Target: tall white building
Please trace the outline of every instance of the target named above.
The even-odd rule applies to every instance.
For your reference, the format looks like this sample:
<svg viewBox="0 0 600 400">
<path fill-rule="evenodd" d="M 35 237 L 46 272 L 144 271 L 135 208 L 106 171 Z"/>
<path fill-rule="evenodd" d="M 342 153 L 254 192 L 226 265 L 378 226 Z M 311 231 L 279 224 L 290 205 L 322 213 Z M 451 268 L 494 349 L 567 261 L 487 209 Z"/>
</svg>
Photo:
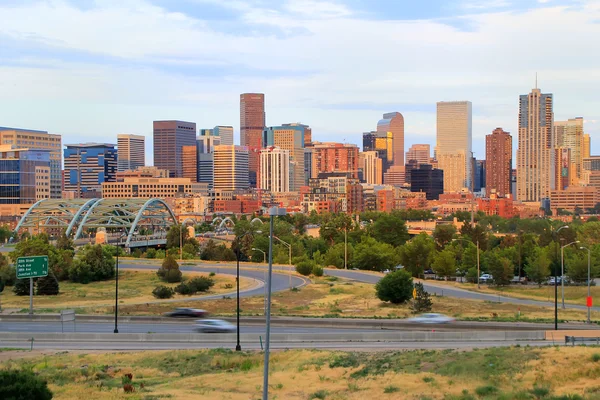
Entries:
<svg viewBox="0 0 600 400">
<path fill-rule="evenodd" d="M 117 167 L 118 172 L 129 170 L 133 170 L 139 167 L 145 166 L 145 137 L 141 135 L 129 134 L 117 134 L 117 152 L 118 156 Z"/>
<path fill-rule="evenodd" d="M 459 192 L 465 188 L 472 191 L 472 103 L 468 101 L 453 101 L 451 102 L 437 102 L 437 136 L 435 153 L 438 161 L 438 168 L 444 170 L 444 192 Z"/>
<path fill-rule="evenodd" d="M 273 193 L 290 192 L 290 151 L 276 147 L 267 147 L 269 148 L 262 149 L 260 155 L 260 183 L 259 188 Z"/>
<path fill-rule="evenodd" d="M 517 156 L 517 200 L 529 202 L 538 202 L 550 198 L 550 191 L 555 188 L 555 157 L 553 131 L 553 94 L 542 94 L 539 88 L 534 88 L 531 93 L 519 96 L 519 128 Z"/>
<path fill-rule="evenodd" d="M 571 181 L 568 185 L 579 185 L 580 181 L 582 177 L 584 132 L 583 123 L 584 121 L 582 117 L 578 117 L 564 121 L 554 121 L 553 127 L 554 131 L 554 138 L 555 142 L 554 146 L 557 148 L 565 148 L 570 149 L 570 159 L 571 163 L 569 167 L 570 171 Z"/>
<path fill-rule="evenodd" d="M 244 146 L 226 145 L 219 145 L 214 147 L 213 152 L 213 188 L 216 190 L 230 191 L 239 190 L 245 190 L 249 188 L 248 170 L 249 168 L 249 157 L 248 148 Z"/>
<path fill-rule="evenodd" d="M 365 183 L 370 184 L 381 185 L 383 182 L 383 166 L 382 159 L 378 157 L 378 151 L 366 151 L 359 154 L 359 167 L 363 172 L 363 179 Z"/>
</svg>

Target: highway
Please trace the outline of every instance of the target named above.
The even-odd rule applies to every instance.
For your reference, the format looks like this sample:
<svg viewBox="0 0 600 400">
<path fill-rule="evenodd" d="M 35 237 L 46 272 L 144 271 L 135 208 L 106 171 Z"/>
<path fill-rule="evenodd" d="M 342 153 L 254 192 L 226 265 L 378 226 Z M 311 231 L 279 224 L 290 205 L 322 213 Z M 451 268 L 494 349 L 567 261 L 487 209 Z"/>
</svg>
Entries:
<svg viewBox="0 0 600 400">
<path fill-rule="evenodd" d="M 526 305 L 546 307 L 555 307 L 553 302 L 523 299 L 475 292 L 434 283 L 423 281 L 425 289 L 432 294 L 457 298 L 494 302 L 500 302 L 519 305 Z M 329 275 L 365 283 L 375 284 L 384 276 L 379 274 L 354 270 L 328 269 L 324 272 Z M 196 266 L 182 266 L 180 270 L 185 271 L 211 272 L 236 275 L 234 263 L 203 263 Z M 273 277 L 273 292 L 289 289 L 289 276 L 285 273 L 291 269 L 287 266 L 275 266 Z M 263 264 L 243 263 L 240 267 L 240 275 L 246 277 L 264 281 L 264 276 L 267 266 Z M 122 263 L 119 268 L 130 269 L 156 269 L 157 265 Z M 264 288 L 258 288 L 240 294 L 240 297 L 260 295 L 264 295 Z M 296 287 L 308 283 L 305 279 L 292 275 L 292 285 Z M 574 309 L 587 310 L 586 305 L 581 305 L 566 303 L 564 307 Z M 591 311 L 600 311 L 600 307 L 594 306 Z M 223 296 L 212 296 L 220 299 Z M 262 271 L 251 270 L 260 268 Z"/>
</svg>

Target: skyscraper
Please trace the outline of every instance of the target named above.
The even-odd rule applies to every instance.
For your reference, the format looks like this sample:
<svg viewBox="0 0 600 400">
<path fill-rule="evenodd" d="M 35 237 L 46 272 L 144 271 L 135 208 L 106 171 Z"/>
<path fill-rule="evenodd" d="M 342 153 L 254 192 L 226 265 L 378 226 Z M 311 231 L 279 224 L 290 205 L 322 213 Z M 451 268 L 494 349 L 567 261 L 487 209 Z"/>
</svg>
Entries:
<svg viewBox="0 0 600 400">
<path fill-rule="evenodd" d="M 197 151 L 197 145 L 191 146 L 182 146 L 182 163 L 183 167 L 182 176 L 184 178 L 189 178 L 193 182 L 197 182 L 197 170 L 198 166 Z"/>
<path fill-rule="evenodd" d="M 260 150 L 263 144 L 262 139 L 263 131 L 265 127 L 265 115 L 264 94 L 260 93 L 245 93 L 240 95 L 240 145 L 247 147 L 249 154 L 249 185 L 255 187 L 257 183 L 257 175 L 259 167 L 259 160 Z"/>
<path fill-rule="evenodd" d="M 33 204 L 39 200 L 50 198 L 51 191 L 50 182 L 50 151 L 46 150 L 36 150 L 9 145 L 0 145 L 0 205 Z M 9 215 L 17 215 L 12 212 Z"/>
<path fill-rule="evenodd" d="M 519 96 L 519 131 L 517 155 L 517 200 L 533 202 L 538 202 L 549 198 L 551 190 L 555 188 L 555 170 L 553 130 L 553 99 L 552 94 L 542 94 L 539 88 L 534 88 L 531 93 Z"/>
<path fill-rule="evenodd" d="M 502 128 L 496 128 L 492 133 L 486 136 L 486 191 L 488 195 L 493 192 L 500 197 L 505 197 L 511 194 L 512 149 L 512 138 L 509 132 L 505 132 Z"/>
<path fill-rule="evenodd" d="M 384 113 L 382 119 L 377 122 L 377 133 L 386 133 L 390 132 L 392 137 L 392 151 L 393 165 L 395 165 L 404 168 L 404 119 L 401 113 L 397 112 Z"/>
<path fill-rule="evenodd" d="M 584 134 L 583 136 L 582 155 L 582 159 L 589 158 L 591 155 L 591 139 L 589 134 Z"/>
<path fill-rule="evenodd" d="M 213 174 L 213 186 L 214 190 L 228 191 L 245 190 L 249 188 L 248 176 L 249 156 L 247 147 L 241 146 L 219 145 L 214 147 L 213 152 L 214 161 Z"/>
<path fill-rule="evenodd" d="M 213 156 L 214 147 L 221 144 L 222 137 L 213 135 L 214 131 L 213 129 L 202 129 L 196 143 L 197 149 L 197 182 L 209 184 L 209 188 L 213 188 L 213 162 L 214 154 Z"/>
<path fill-rule="evenodd" d="M 270 146 L 269 147 L 262 149 L 260 155 L 260 183 L 259 188 L 273 193 L 290 192 L 290 177 L 291 173 L 290 168 L 290 151 L 276 147 Z"/>
<path fill-rule="evenodd" d="M 406 153 L 406 164 L 408 164 L 410 160 L 414 160 L 419 164 L 429 164 L 430 160 L 431 152 L 429 144 L 413 144 Z"/>
<path fill-rule="evenodd" d="M 170 177 L 183 177 L 182 150 L 182 146 L 192 146 L 196 144 L 196 124 L 192 122 L 188 122 L 173 120 L 167 121 L 153 121 L 154 155 L 154 166 L 160 169 L 165 169 L 169 170 Z"/>
<path fill-rule="evenodd" d="M 363 175 L 363 179 L 365 183 L 372 184 L 380 185 L 383 183 L 383 179 L 382 160 L 378 157 L 378 153 L 375 151 L 368 151 L 359 153 L 359 169 L 362 169 Z"/>
<path fill-rule="evenodd" d="M 75 191 L 77 198 L 88 198 L 101 197 L 101 186 L 103 182 L 115 182 L 117 169 L 117 151 L 114 144 L 96 143 L 77 144 L 65 145 L 64 158 L 65 191 Z"/>
<path fill-rule="evenodd" d="M 139 167 L 145 166 L 145 137 L 141 135 L 127 134 L 117 134 L 118 165 L 117 169 L 120 172 L 128 170 L 133 170 Z"/>
<path fill-rule="evenodd" d="M 304 130 L 304 147 L 310 147 L 312 142 L 312 129 L 307 125 L 299 123 L 289 123 L 287 124 L 282 124 L 283 127 L 287 127 L 298 126 L 303 128 Z"/>
<path fill-rule="evenodd" d="M 428 164 L 423 164 L 418 167 L 420 168 L 410 170 L 411 192 L 425 192 L 427 200 L 438 200 L 440 194 L 444 193 L 444 171 L 432 168 L 432 166 Z"/>
<path fill-rule="evenodd" d="M 472 191 L 472 148 L 472 103 L 468 101 L 454 101 L 450 102 L 437 102 L 437 137 L 435 153 L 438 164 L 438 168 L 444 170 L 444 192 L 460 192 L 464 187 Z"/>
<path fill-rule="evenodd" d="M 554 136 L 555 140 L 554 147 L 570 149 L 570 160 L 571 164 L 569 168 L 571 171 L 571 180 L 568 185 L 578 185 L 580 180 L 582 177 L 582 172 L 583 156 L 582 158 L 584 137 L 583 130 L 583 117 L 578 117 L 564 121 L 554 121 Z"/>
<path fill-rule="evenodd" d="M 302 125 L 293 125 L 289 124 L 285 126 L 275 126 L 264 129 L 263 136 L 263 144 L 265 147 L 274 146 L 289 151 L 290 171 L 291 176 L 290 187 L 290 191 L 299 191 L 301 186 L 305 185 L 305 171 L 304 144 L 305 130 Z"/>
<path fill-rule="evenodd" d="M 382 161 L 382 172 L 383 174 L 387 173 L 390 167 L 396 165 L 394 160 L 393 137 L 393 133 L 385 131 L 380 132 L 374 131 L 363 133 L 363 151 L 376 151 L 379 157 Z"/>
<path fill-rule="evenodd" d="M 233 145 L 234 143 L 234 137 L 233 127 L 231 126 L 215 126 L 212 131 L 215 136 L 219 136 L 220 138 L 220 143 L 223 145 Z"/>
<path fill-rule="evenodd" d="M 50 190 L 50 197 L 60 199 L 62 195 L 62 177 L 61 173 L 62 165 L 62 140 L 61 135 L 55 134 L 49 134 L 45 131 L 0 127 L 0 145 L 10 145 L 15 148 L 27 147 L 33 150 L 37 149 L 50 151 L 50 179 L 51 183 Z"/>
<path fill-rule="evenodd" d="M 312 176 L 315 177 L 322 173 L 344 173 L 347 177 L 357 179 L 358 177 L 358 156 L 359 150 L 357 146 L 353 144 L 346 144 L 330 142 L 313 142 L 312 152 L 313 156 L 312 165 Z"/>
</svg>

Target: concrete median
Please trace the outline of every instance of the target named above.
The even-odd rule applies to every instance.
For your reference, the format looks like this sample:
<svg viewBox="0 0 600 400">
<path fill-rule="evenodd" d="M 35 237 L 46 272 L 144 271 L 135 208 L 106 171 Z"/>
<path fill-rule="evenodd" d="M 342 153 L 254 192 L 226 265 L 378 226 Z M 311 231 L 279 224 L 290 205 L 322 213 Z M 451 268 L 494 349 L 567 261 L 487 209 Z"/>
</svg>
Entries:
<svg viewBox="0 0 600 400">
<path fill-rule="evenodd" d="M 407 332 L 340 333 L 321 333 L 317 334 L 299 333 L 275 333 L 271 335 L 272 343 L 325 343 L 358 342 L 440 342 L 463 341 L 521 341 L 544 340 L 545 331 L 493 331 L 431 332 L 411 331 Z M 0 336 L 0 343 L 21 342 L 33 340 L 35 342 L 159 342 L 177 343 L 231 343 L 235 341 L 235 334 L 178 333 L 46 333 L 2 332 Z M 260 339 L 258 334 L 241 334 L 241 341 L 245 343 L 256 342 Z"/>
</svg>

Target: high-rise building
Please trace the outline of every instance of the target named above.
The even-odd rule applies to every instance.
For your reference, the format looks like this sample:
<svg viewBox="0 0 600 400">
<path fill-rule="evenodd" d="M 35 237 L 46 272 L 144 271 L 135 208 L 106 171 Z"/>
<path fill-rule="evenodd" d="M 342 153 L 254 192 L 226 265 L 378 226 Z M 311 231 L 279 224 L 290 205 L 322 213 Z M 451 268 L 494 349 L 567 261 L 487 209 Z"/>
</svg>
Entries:
<svg viewBox="0 0 600 400">
<path fill-rule="evenodd" d="M 299 123 L 288 123 L 286 124 L 282 124 L 283 127 L 291 127 L 295 126 L 304 128 L 303 129 L 304 135 L 304 147 L 310 147 L 312 143 L 312 129 L 307 125 Z"/>
<path fill-rule="evenodd" d="M 154 155 L 154 165 L 160 169 L 167 169 L 170 173 L 170 177 L 183 177 L 182 146 L 192 146 L 196 144 L 196 124 L 192 122 L 188 122 L 173 120 L 167 121 L 153 121 Z"/>
<path fill-rule="evenodd" d="M 555 188 L 554 174 L 555 170 L 553 130 L 553 94 L 542 94 L 539 88 L 534 88 L 531 93 L 519 96 L 519 131 L 517 155 L 517 190 L 516 197 L 518 201 L 539 202 L 549 198 L 551 190 Z"/>
<path fill-rule="evenodd" d="M 585 134 L 583 135 L 582 156 L 582 160 L 591 156 L 591 141 L 590 134 Z"/>
<path fill-rule="evenodd" d="M 361 169 L 363 174 L 363 181 L 368 184 L 372 184 L 379 185 L 383 183 L 383 179 L 382 160 L 378 157 L 378 153 L 375 151 L 368 151 L 359 153 L 359 169 Z"/>
<path fill-rule="evenodd" d="M 358 156 L 359 150 L 357 146 L 353 144 L 346 144 L 330 142 L 313 142 L 312 153 L 313 151 L 312 170 L 312 176 L 315 177 L 322 173 L 342 173 L 351 178 L 358 179 Z"/>
<path fill-rule="evenodd" d="M 220 144 L 225 145 L 234 145 L 234 134 L 233 127 L 231 126 L 215 126 L 212 131 L 213 135 L 220 137 Z"/>
<path fill-rule="evenodd" d="M 555 189 L 560 190 L 565 190 L 567 187 L 572 186 L 571 183 L 573 179 L 574 171 L 574 166 L 571 155 L 572 153 L 570 148 L 564 147 L 559 147 L 555 149 L 555 178 Z"/>
<path fill-rule="evenodd" d="M 304 126 L 296 124 L 289 124 L 285 126 L 276 126 L 266 128 L 263 133 L 263 145 L 266 147 L 274 146 L 289 151 L 290 169 L 291 178 L 290 187 L 290 191 L 299 191 L 300 187 L 304 186 L 306 181 L 305 174 L 304 143 Z"/>
<path fill-rule="evenodd" d="M 305 148 L 304 151 L 305 151 L 304 156 L 304 161 L 305 185 L 308 185 L 311 178 L 313 178 L 312 173 L 312 164 L 313 156 L 312 147 L 312 143 L 311 141 L 311 146 Z"/>
<path fill-rule="evenodd" d="M 391 133 L 392 139 L 392 151 L 393 165 L 395 165 L 404 168 L 404 119 L 401 113 L 397 112 L 384 113 L 382 119 L 377 122 L 377 133 Z"/>
<path fill-rule="evenodd" d="M 62 192 L 62 177 L 61 173 L 62 165 L 62 140 L 61 135 L 53 134 L 49 134 L 45 131 L 0 127 L 0 145 L 9 145 L 15 148 L 25 148 L 47 150 L 50 152 L 50 198 L 61 198 Z"/>
<path fill-rule="evenodd" d="M 494 193 L 500 197 L 506 197 L 511 194 L 512 149 L 512 136 L 501 128 L 496 128 L 492 133 L 486 136 L 486 192 L 489 194 Z"/>
<path fill-rule="evenodd" d="M 114 144 L 92 143 L 65 145 L 64 156 L 65 191 L 74 191 L 77 198 L 88 198 L 101 197 L 101 186 L 103 182 L 115 182 L 117 169 L 117 151 Z"/>
<path fill-rule="evenodd" d="M 473 192 L 479 192 L 486 188 L 486 160 L 478 160 L 474 158 L 474 187 Z"/>
<path fill-rule="evenodd" d="M 271 146 L 261 150 L 260 171 L 260 181 L 259 188 L 273 193 L 290 192 L 290 177 L 292 173 L 290 169 L 291 164 L 290 159 L 290 151 L 286 149 Z"/>
<path fill-rule="evenodd" d="M 438 164 L 438 168 L 444 170 L 444 191 L 449 192 L 459 192 L 465 188 L 472 191 L 472 161 L 472 103 L 468 101 L 437 102 L 437 136 L 435 154 Z"/>
<path fill-rule="evenodd" d="M 214 135 L 214 129 L 200 129 L 200 135 L 197 139 L 197 182 L 207 183 L 211 189 L 213 186 L 213 155 L 214 147 L 221 144 L 222 137 Z"/>
<path fill-rule="evenodd" d="M 249 157 L 248 149 L 243 146 L 219 145 L 214 147 L 213 152 L 214 161 L 213 164 L 213 186 L 214 190 L 229 191 L 244 190 L 248 189 L 249 185 L 248 179 Z"/>
<path fill-rule="evenodd" d="M 387 173 L 389 169 L 392 165 L 396 165 L 394 161 L 393 136 L 393 132 L 382 132 L 372 131 L 363 133 L 363 151 L 376 151 L 378 154 L 378 158 L 382 159 L 382 170 L 383 174 Z"/>
<path fill-rule="evenodd" d="M 584 137 L 583 130 L 583 117 L 578 117 L 564 121 L 554 121 L 554 147 L 570 149 L 570 157 L 571 163 L 570 170 L 572 171 L 570 185 L 579 185 L 579 181 L 581 180 L 583 157 L 582 158 Z"/>
<path fill-rule="evenodd" d="M 240 95 L 240 145 L 247 147 L 249 154 L 249 185 L 256 188 L 260 150 L 263 145 L 263 131 L 265 127 L 265 98 L 263 93 L 245 93 Z"/>
<path fill-rule="evenodd" d="M 20 148 L 10 145 L 0 145 L 0 205 L 9 204 L 32 204 L 40 200 L 50 198 L 51 192 L 50 165 L 50 151 L 46 150 L 33 150 L 29 148 Z"/>
<path fill-rule="evenodd" d="M 444 176 L 445 172 L 439 169 L 433 169 L 431 165 L 427 164 L 421 164 L 418 169 L 411 169 L 410 172 L 411 192 L 425 192 L 427 200 L 438 200 L 440 195 L 444 192 Z"/>
<path fill-rule="evenodd" d="M 145 136 L 130 134 L 117 134 L 117 141 L 118 163 L 117 168 L 119 172 L 136 169 L 139 167 L 145 166 Z"/>
<path fill-rule="evenodd" d="M 415 160 L 418 164 L 429 164 L 430 157 L 431 153 L 430 146 L 429 144 L 413 144 L 406 153 L 406 164 L 408 164 L 411 160 Z"/>
<path fill-rule="evenodd" d="M 197 182 L 198 169 L 197 148 L 196 144 L 191 146 L 182 146 L 182 162 L 183 166 L 182 177 L 190 179 L 191 182 Z"/>
</svg>

